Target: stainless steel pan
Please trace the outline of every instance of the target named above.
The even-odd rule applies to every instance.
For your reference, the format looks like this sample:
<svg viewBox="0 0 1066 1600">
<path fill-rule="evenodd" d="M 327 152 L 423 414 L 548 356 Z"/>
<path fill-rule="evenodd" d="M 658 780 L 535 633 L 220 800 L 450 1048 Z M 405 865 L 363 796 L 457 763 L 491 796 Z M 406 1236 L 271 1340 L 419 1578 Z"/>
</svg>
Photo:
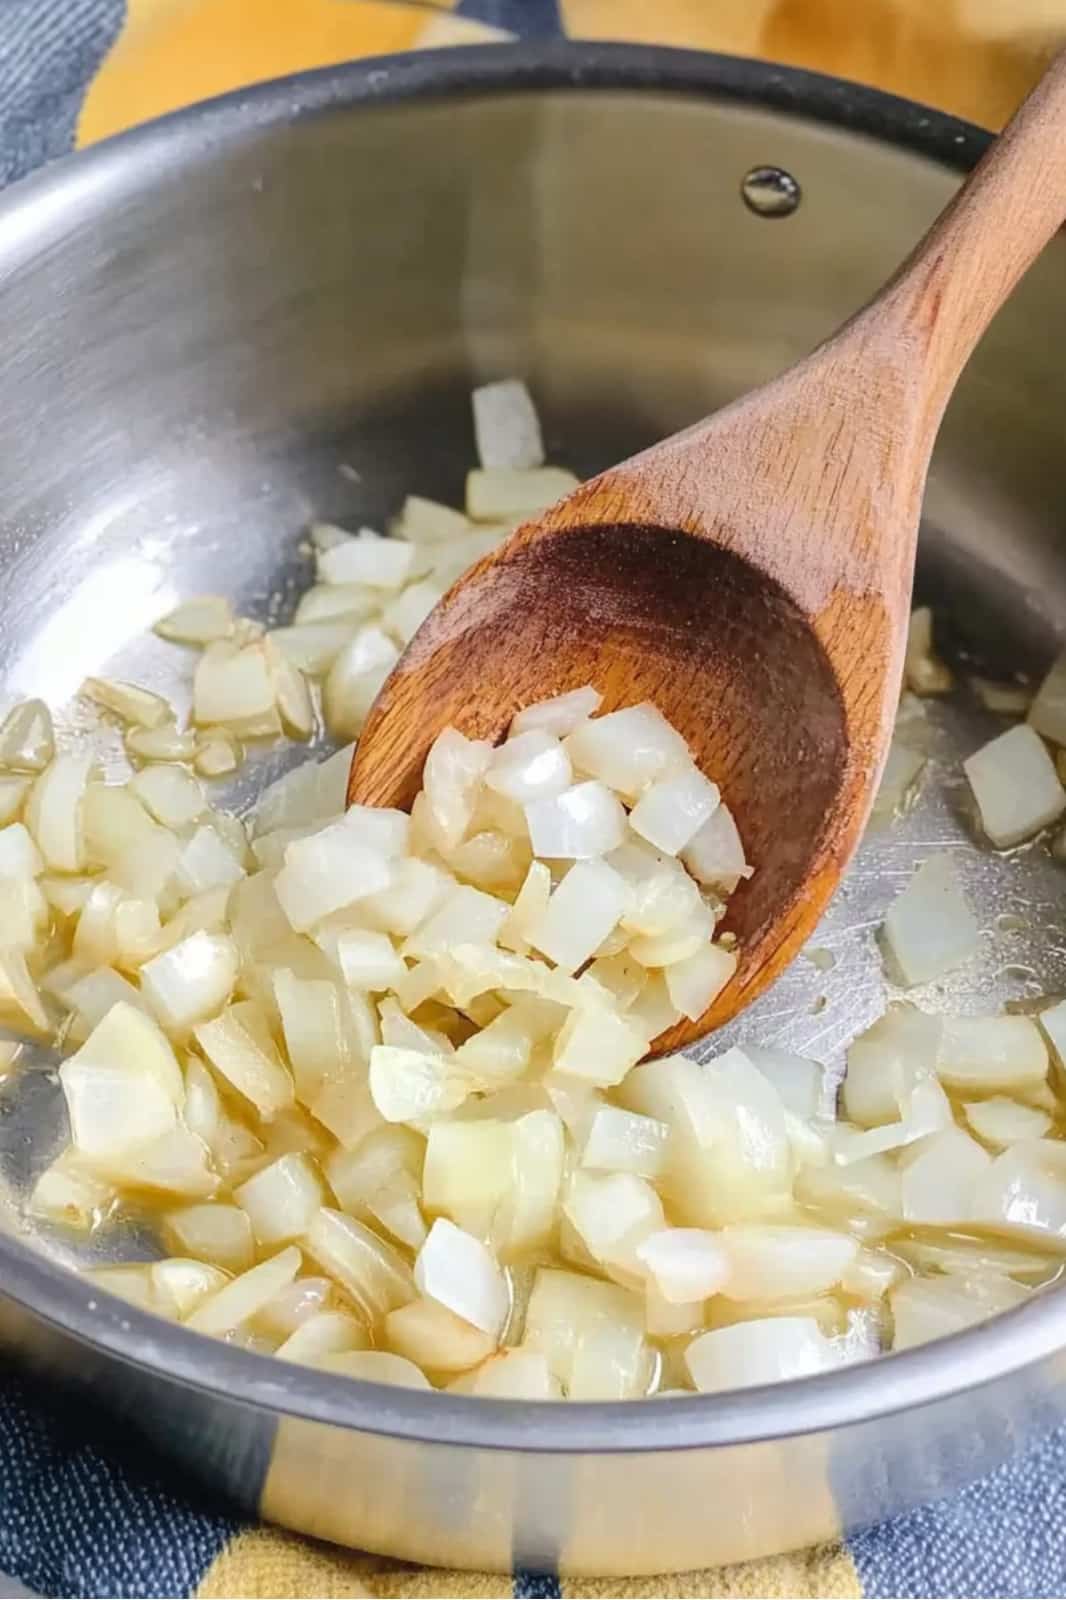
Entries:
<svg viewBox="0 0 1066 1600">
<path fill-rule="evenodd" d="M 22 183 L 0 202 L 0 675 L 5 699 L 32 692 L 58 702 L 102 666 L 179 691 L 178 653 L 142 636 L 175 595 L 222 588 L 260 610 L 280 610 L 304 570 L 297 537 L 310 514 L 380 523 L 408 488 L 454 500 L 472 450 L 466 392 L 479 377 L 523 372 L 544 404 L 553 456 L 587 472 L 699 415 L 796 359 L 855 308 L 906 252 L 984 145 L 978 131 L 904 102 L 811 75 L 707 56 L 620 46 L 467 50 L 365 63 L 269 85 L 168 119 Z M 475 1401 L 339 1381 L 204 1341 L 95 1292 L 62 1267 L 70 1246 L 24 1230 L 18 1198 L 60 1138 L 54 1080 L 44 1071 L 11 1081 L 0 1093 L 0 1163 L 9 1195 L 0 1252 L 0 1334 L 28 1363 L 91 1391 L 241 1507 L 326 1538 L 433 1563 L 626 1575 L 736 1560 L 820 1540 L 949 1490 L 1049 1427 L 1066 1409 L 1066 1301 L 1056 1291 L 993 1323 L 928 1348 L 834 1375 L 720 1398 L 557 1408 Z M 1056 242 L 987 337 L 950 410 L 932 472 L 919 584 L 944 612 L 957 646 L 996 671 L 1043 665 L 1066 628 L 1066 246 Z M 818 938 L 837 958 L 829 973 L 801 960 L 739 1026 L 837 1061 L 845 1039 L 879 1012 L 885 996 L 871 931 L 897 885 L 932 842 L 966 840 L 954 770 L 996 722 L 963 698 L 930 716 L 936 780 L 904 827 L 871 837 Z M 1041 850 L 1007 860 L 969 852 L 964 865 L 987 928 L 978 978 L 929 1000 L 972 1008 L 1066 985 L 1062 870 Z M 756 166 L 783 168 L 799 188 L 771 178 L 779 216 L 758 214 L 768 185 L 741 185 Z M 142 1237 L 108 1238 L 93 1249 L 115 1255 L 151 1247 Z"/>
</svg>

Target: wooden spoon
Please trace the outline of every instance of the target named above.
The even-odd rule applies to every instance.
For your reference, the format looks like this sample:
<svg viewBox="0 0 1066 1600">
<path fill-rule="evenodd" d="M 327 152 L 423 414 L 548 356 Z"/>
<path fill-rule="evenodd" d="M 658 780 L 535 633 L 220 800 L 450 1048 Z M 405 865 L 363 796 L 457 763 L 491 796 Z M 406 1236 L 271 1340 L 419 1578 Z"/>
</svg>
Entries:
<svg viewBox="0 0 1066 1600">
<path fill-rule="evenodd" d="M 737 819 L 755 875 L 732 896 L 725 925 L 738 939 L 736 976 L 697 1024 L 683 1022 L 656 1041 L 655 1052 L 676 1048 L 722 1024 L 756 997 L 797 953 L 815 926 L 862 832 L 890 738 L 899 691 L 921 503 L 929 459 L 945 405 L 981 333 L 1066 215 L 1066 52 L 1056 61 L 911 256 L 875 299 L 797 367 L 707 419 L 585 483 L 463 575 L 424 623 L 381 690 L 352 761 L 348 801 L 410 807 L 431 742 L 448 723 L 474 738 L 498 739 L 521 706 L 588 683 L 604 693 L 604 711 L 649 699 L 683 733 L 701 769 L 718 782 Z"/>
</svg>

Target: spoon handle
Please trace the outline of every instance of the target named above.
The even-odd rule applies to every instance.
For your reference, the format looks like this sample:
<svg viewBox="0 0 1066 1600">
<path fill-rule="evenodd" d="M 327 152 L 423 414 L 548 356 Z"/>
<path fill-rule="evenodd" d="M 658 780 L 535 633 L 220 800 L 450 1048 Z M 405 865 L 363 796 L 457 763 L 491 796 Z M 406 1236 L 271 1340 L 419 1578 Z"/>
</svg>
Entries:
<svg viewBox="0 0 1066 1600">
<path fill-rule="evenodd" d="M 897 342 L 901 338 L 919 360 L 924 394 L 922 425 L 933 430 L 965 364 L 984 331 L 1027 269 L 1066 219 L 1066 49 L 1059 54 L 943 212 L 877 299 L 856 319 L 867 338 L 881 322 L 881 331 Z"/>
</svg>

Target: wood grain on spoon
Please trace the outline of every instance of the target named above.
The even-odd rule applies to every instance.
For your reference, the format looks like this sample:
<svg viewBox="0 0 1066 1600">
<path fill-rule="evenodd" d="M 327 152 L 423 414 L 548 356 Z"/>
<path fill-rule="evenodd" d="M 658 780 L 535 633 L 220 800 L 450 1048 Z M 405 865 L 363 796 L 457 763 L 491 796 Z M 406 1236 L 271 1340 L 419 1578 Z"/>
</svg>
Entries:
<svg viewBox="0 0 1066 1600">
<path fill-rule="evenodd" d="M 731 897 L 725 927 L 738 936 L 737 975 L 697 1023 L 682 1022 L 656 1041 L 656 1052 L 673 1049 L 725 1022 L 766 988 L 810 936 L 862 832 L 891 733 L 901 674 L 921 502 L 930 455 L 946 402 L 986 325 L 1066 216 L 1066 55 L 1060 56 L 930 231 L 879 296 L 796 368 L 696 425 L 596 477 L 515 534 L 456 583 L 414 637 L 373 707 L 352 764 L 348 802 L 410 806 L 433 738 L 450 723 L 472 737 L 497 739 L 521 706 L 590 682 L 604 694 L 604 711 L 650 699 L 687 739 L 699 766 L 719 783 L 739 825 L 755 875 Z"/>
</svg>

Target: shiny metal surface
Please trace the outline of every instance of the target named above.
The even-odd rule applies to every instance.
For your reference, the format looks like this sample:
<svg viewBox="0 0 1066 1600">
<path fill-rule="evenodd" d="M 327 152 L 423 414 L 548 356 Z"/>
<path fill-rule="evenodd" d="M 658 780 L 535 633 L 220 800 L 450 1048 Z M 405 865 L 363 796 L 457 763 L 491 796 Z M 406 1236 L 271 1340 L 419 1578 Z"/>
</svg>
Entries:
<svg viewBox="0 0 1066 1600">
<path fill-rule="evenodd" d="M 381 524 L 408 489 L 454 501 L 473 450 L 466 393 L 474 380 L 523 371 L 543 404 L 552 457 L 585 473 L 692 419 L 796 359 L 871 292 L 941 206 L 982 141 L 974 130 L 862 90 L 745 63 L 620 47 L 547 47 L 539 52 L 498 49 L 365 64 L 266 87 L 155 125 L 23 185 L 0 202 L 0 462 L 0 681 L 5 701 L 30 692 L 63 703 L 89 670 L 116 673 L 186 694 L 182 655 L 143 632 L 179 595 L 222 588 L 260 614 L 280 614 L 308 571 L 299 536 L 310 515 Z M 441 1564 L 625 1574 L 732 1561 L 816 1541 L 954 1488 L 1066 1413 L 1066 1300 L 1058 1292 L 946 1342 L 835 1375 L 721 1398 L 559 1407 L 480 1402 L 344 1382 L 196 1338 L 93 1291 L 61 1267 L 66 1245 L 25 1235 L 18 1197 L 62 1137 L 54 1082 L 44 1070 L 0 1085 L 0 1166 L 9 1194 L 0 1244 L 0 1337 L 41 1370 L 84 1385 L 240 1506 L 329 1539 Z M 949 620 L 955 643 L 993 673 L 1042 665 L 1066 618 L 1066 456 L 1060 444 L 1066 380 L 1049 330 L 1061 324 L 1066 245 L 1058 240 L 989 334 L 951 407 L 932 471 L 919 586 Z M 971 845 L 956 762 L 999 724 L 964 696 L 930 712 L 931 779 L 905 825 L 871 836 L 816 939 L 836 957 L 828 972 L 803 959 L 733 1030 L 840 1062 L 844 1042 L 882 1010 L 886 995 L 873 931 L 899 884 L 932 844 L 956 848 L 986 929 L 980 961 L 922 1001 L 969 1010 L 1066 985 L 1062 868 L 1039 848 L 993 858 Z M 802 188 L 803 205 L 771 225 L 741 201 L 743 175 L 767 163 L 785 168 Z M 93 1248 L 119 1255 L 152 1242 L 110 1238 Z M 241 778 L 236 804 L 284 757 Z"/>
</svg>

